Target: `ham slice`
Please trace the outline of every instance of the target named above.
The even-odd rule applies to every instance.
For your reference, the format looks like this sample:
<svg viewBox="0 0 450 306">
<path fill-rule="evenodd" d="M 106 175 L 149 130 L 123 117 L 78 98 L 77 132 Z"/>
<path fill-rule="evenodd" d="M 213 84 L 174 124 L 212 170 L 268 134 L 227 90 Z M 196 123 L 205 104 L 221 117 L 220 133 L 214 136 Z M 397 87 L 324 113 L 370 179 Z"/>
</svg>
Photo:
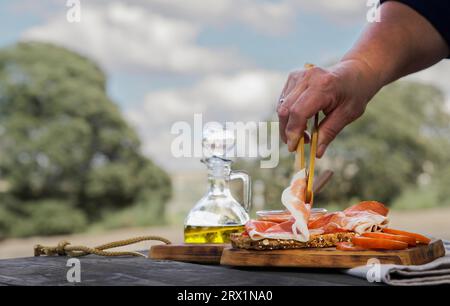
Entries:
<svg viewBox="0 0 450 306">
<path fill-rule="evenodd" d="M 309 241 L 310 237 L 308 227 L 308 221 L 310 216 L 311 208 L 310 204 L 305 203 L 306 193 L 306 172 L 304 168 L 295 174 L 291 181 L 290 186 L 283 191 L 281 198 L 282 203 L 291 214 L 294 219 L 292 225 L 292 231 L 295 240 L 303 242 Z"/>
<path fill-rule="evenodd" d="M 387 213 L 388 215 L 388 209 L 381 203 L 374 201 L 365 201 L 348 208 L 341 212 L 335 212 L 326 214 L 314 220 L 310 220 L 308 223 L 308 227 L 313 234 L 321 234 L 332 233 L 340 231 L 351 231 L 360 234 L 367 232 L 379 231 L 387 226 L 388 222 Z"/>
<path fill-rule="evenodd" d="M 308 227 L 308 222 L 310 215 L 311 205 L 305 203 L 306 177 L 305 169 L 303 169 L 296 173 L 292 179 L 289 187 L 284 190 L 282 194 L 281 201 L 291 215 L 291 218 L 281 223 L 266 221 L 256 221 L 252 220 L 247 223 L 246 229 L 250 237 L 254 240 L 259 240 L 264 238 L 275 239 L 292 239 L 303 242 L 309 241 L 310 237 Z"/>
<path fill-rule="evenodd" d="M 265 238 L 272 239 L 291 239 L 303 242 L 308 241 L 311 235 L 315 235 L 342 232 L 354 232 L 359 233 L 379 231 L 388 226 L 388 220 L 387 216 L 388 210 L 382 203 L 374 201 L 364 201 L 350 207 L 342 211 L 323 214 L 310 214 L 311 206 L 304 202 L 305 175 L 299 172 L 294 177 L 289 188 L 284 191 L 282 197 L 282 202 L 292 216 L 286 221 L 281 222 L 267 221 L 259 221 L 251 220 L 246 225 L 247 234 L 254 240 L 260 240 Z"/>
<path fill-rule="evenodd" d="M 389 209 L 385 207 L 382 203 L 375 201 L 363 201 L 344 210 L 345 214 L 349 214 L 353 212 L 370 212 L 378 214 L 386 217 L 388 215 Z"/>
<path fill-rule="evenodd" d="M 250 237 L 254 240 L 259 240 L 267 238 L 270 239 L 281 239 L 285 240 L 296 239 L 292 231 L 292 226 L 294 222 L 292 218 L 292 220 L 279 223 L 267 221 L 263 221 L 251 220 L 247 222 L 246 226 L 246 230 Z"/>
</svg>

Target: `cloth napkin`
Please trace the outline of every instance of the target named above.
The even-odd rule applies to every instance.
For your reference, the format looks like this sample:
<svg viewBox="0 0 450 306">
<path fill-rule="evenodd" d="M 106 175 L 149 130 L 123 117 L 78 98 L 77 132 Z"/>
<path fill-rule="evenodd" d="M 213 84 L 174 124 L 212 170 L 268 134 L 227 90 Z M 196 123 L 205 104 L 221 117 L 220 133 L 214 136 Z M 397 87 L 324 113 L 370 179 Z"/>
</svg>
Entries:
<svg viewBox="0 0 450 306">
<path fill-rule="evenodd" d="M 402 265 L 386 264 L 376 264 L 376 262 L 370 263 L 366 266 L 362 266 L 346 270 L 345 273 L 354 276 L 366 279 L 371 282 L 382 282 L 390 285 L 403 286 L 420 286 L 433 285 L 450 284 L 450 241 L 443 241 L 446 252 L 445 256 L 423 265 L 406 266 Z"/>
</svg>

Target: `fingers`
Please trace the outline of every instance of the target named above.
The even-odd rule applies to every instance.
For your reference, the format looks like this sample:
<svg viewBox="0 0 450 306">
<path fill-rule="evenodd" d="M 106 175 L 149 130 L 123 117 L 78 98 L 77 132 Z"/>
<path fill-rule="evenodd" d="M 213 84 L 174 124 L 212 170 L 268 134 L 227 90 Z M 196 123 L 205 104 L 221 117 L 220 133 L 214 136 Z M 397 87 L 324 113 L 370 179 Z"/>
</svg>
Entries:
<svg viewBox="0 0 450 306">
<path fill-rule="evenodd" d="M 289 86 L 289 83 L 293 81 L 289 77 L 283 89 L 279 98 L 277 108 L 277 112 L 279 120 L 279 130 L 280 136 L 283 142 L 286 143 L 287 141 L 286 137 L 284 132 L 289 114 L 289 109 L 284 105 L 285 99 L 286 91 Z"/>
<path fill-rule="evenodd" d="M 285 100 L 279 107 L 279 112 L 278 112 L 280 123 L 280 133 L 282 138 L 285 143 L 288 143 L 290 138 L 288 134 L 287 136 L 287 127 L 289 120 L 290 114 L 292 107 L 303 93 L 306 87 L 307 86 L 303 84 L 299 84 L 299 86 L 294 89 L 285 99 Z M 293 138 L 299 137 L 300 133 Z M 298 142 L 298 139 L 295 141 Z"/>
<path fill-rule="evenodd" d="M 287 138 L 285 132 L 286 127 L 289 116 L 289 109 L 284 106 L 285 105 L 280 104 L 278 107 L 277 111 L 279 120 L 279 130 L 280 136 L 283 142 L 286 143 L 287 143 Z"/>
<path fill-rule="evenodd" d="M 339 110 L 336 110 L 331 113 L 321 122 L 319 126 L 318 147 L 316 157 L 321 158 L 325 152 L 328 146 L 349 122 L 347 117 L 340 114 Z"/>
<path fill-rule="evenodd" d="M 363 90 L 354 85 L 354 78 L 348 78 L 347 74 L 337 73 L 337 70 L 329 71 L 317 67 L 292 73 L 291 73 L 286 83 L 281 97 L 283 102 L 278 105 L 277 111 L 280 123 L 280 135 L 283 141 L 288 144 L 288 149 L 292 152 L 296 150 L 301 134 L 302 136 L 307 128 L 307 120 L 322 111 L 326 117 L 320 124 L 319 129 L 317 156 L 318 158 L 322 157 L 328 146 L 345 126 L 359 117 L 363 113 L 368 100 L 365 95 L 357 95 L 358 90 Z"/>
<path fill-rule="evenodd" d="M 311 89 L 307 89 L 297 100 L 291 107 L 289 111 L 289 116 L 288 121 L 286 125 L 286 132 L 288 148 L 289 151 L 292 152 L 296 150 L 298 143 L 300 139 L 300 135 L 303 135 L 307 127 L 307 120 L 322 110 L 324 106 L 327 102 L 324 96 Z"/>
<path fill-rule="evenodd" d="M 280 100 L 286 98 L 289 94 L 295 87 L 297 84 L 299 78 L 296 73 L 291 73 L 288 77 L 288 79 L 282 91 L 280 96 Z"/>
<path fill-rule="evenodd" d="M 287 137 L 285 131 L 289 116 L 289 110 L 291 106 L 297 99 L 299 97 L 306 87 L 306 84 L 302 83 L 301 81 L 303 77 L 303 72 L 292 72 L 289 76 L 287 81 L 280 96 L 279 103 L 277 109 L 279 120 L 279 128 L 280 136 L 283 142 L 287 144 Z"/>
<path fill-rule="evenodd" d="M 309 143 L 311 139 L 311 135 L 309 131 L 307 130 L 305 130 L 303 136 L 304 134 L 304 143 L 307 144 Z"/>
</svg>

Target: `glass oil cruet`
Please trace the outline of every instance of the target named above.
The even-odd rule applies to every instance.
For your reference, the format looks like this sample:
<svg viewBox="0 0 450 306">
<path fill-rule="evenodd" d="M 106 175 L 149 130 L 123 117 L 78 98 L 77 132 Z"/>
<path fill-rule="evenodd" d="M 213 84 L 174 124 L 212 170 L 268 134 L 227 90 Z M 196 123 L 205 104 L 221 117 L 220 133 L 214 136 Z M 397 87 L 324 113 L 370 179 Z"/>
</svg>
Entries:
<svg viewBox="0 0 450 306">
<path fill-rule="evenodd" d="M 185 221 L 184 238 L 186 243 L 229 243 L 230 234 L 244 231 L 244 224 L 249 220 L 249 212 L 251 204 L 251 181 L 248 174 L 242 171 L 232 171 L 231 168 L 232 161 L 226 158 L 227 152 L 233 149 L 235 140 L 233 132 L 225 129 L 220 124 L 216 125 L 204 126 L 202 143 L 204 157 L 202 161 L 206 166 L 208 170 L 208 190 L 189 213 Z M 243 206 L 232 196 L 229 185 L 230 181 L 236 179 L 242 180 L 243 186 Z"/>
</svg>

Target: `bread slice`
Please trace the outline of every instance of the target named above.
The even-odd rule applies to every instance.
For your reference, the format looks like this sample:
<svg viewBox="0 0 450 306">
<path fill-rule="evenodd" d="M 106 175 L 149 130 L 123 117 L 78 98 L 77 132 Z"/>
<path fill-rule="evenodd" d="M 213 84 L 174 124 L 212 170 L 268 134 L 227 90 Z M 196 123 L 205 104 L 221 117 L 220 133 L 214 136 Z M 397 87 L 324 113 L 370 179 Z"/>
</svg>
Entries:
<svg viewBox="0 0 450 306">
<path fill-rule="evenodd" d="M 318 235 L 311 236 L 310 240 L 306 242 L 301 242 L 294 240 L 270 239 L 252 240 L 249 236 L 235 233 L 230 236 L 231 243 L 234 248 L 257 250 L 265 250 L 288 249 L 315 248 L 335 247 L 338 242 L 349 242 L 356 233 L 350 232 L 339 232 L 335 233 Z"/>
</svg>

